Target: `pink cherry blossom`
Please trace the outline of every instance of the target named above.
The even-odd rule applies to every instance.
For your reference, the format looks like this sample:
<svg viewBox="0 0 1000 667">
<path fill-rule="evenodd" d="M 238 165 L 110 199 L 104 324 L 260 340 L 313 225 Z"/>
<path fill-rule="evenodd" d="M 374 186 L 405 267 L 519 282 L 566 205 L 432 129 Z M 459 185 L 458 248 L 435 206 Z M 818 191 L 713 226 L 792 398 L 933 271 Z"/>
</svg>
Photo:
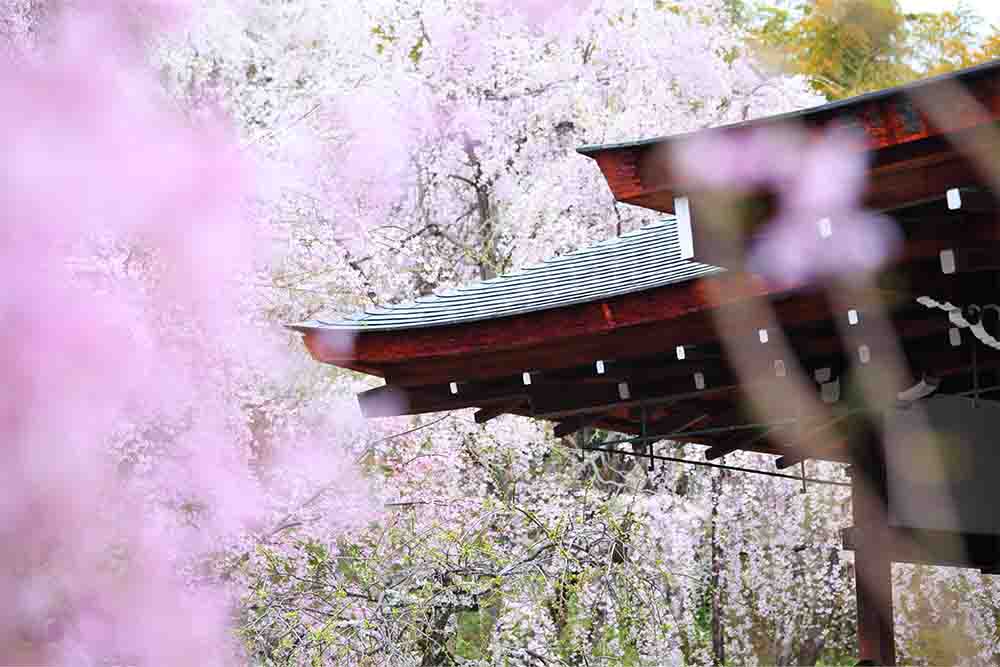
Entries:
<svg viewBox="0 0 1000 667">
<path fill-rule="evenodd" d="M 3 225 L 0 264 L 7 287 L 0 299 L 0 317 L 5 323 L 0 364 L 5 381 L 0 392 L 0 455 L 4 492 L 0 498 L 0 589 L 11 603 L 0 616 L 0 658 L 10 663 L 83 665 L 112 660 L 150 664 L 236 664 L 239 651 L 231 632 L 233 595 L 211 577 L 192 578 L 187 571 L 257 528 L 294 501 L 254 470 L 239 396 L 241 377 L 274 374 L 291 364 L 270 332 L 260 332 L 242 310 L 247 291 L 238 286 L 256 272 L 258 235 L 248 202 L 254 187 L 248 163 L 222 113 L 185 116 L 165 96 L 138 55 L 137 31 L 156 31 L 180 3 L 77 3 L 49 16 L 52 37 L 38 45 L 18 46 L 0 62 L 0 123 Z M 324 450 L 325 443 L 298 432 L 298 459 L 289 452 L 283 465 L 307 465 L 337 487 L 356 518 L 363 518 L 363 496 L 349 467 Z"/>
<path fill-rule="evenodd" d="M 853 281 L 869 275 L 891 260 L 900 249 L 901 235 L 893 220 L 864 210 L 862 198 L 866 184 L 866 153 L 854 137 L 839 131 L 810 135 L 785 127 L 762 127 L 751 129 L 735 129 L 707 133 L 681 143 L 676 158 L 676 165 L 693 187 L 749 193 L 767 191 L 777 193 L 778 212 L 752 242 L 747 257 L 748 268 L 781 284 L 801 284 L 837 277 Z"/>
<path fill-rule="evenodd" d="M 11 664 L 414 664 L 444 662 L 433 647 L 464 651 L 471 664 L 611 662 L 710 665 L 715 658 L 703 626 L 711 602 L 722 601 L 727 663 L 790 664 L 810 646 L 825 645 L 829 662 L 854 650 L 852 577 L 836 531 L 851 520 L 842 489 L 716 473 L 663 462 L 654 471 L 593 453 L 578 461 L 575 438 L 557 439 L 542 422 L 505 416 L 478 426 L 470 412 L 364 421 L 354 396 L 380 380 L 314 363 L 283 325 L 406 301 L 577 248 L 654 221 L 654 215 L 613 204 L 599 171 L 575 146 L 679 133 L 815 104 L 803 81 L 765 73 L 751 58 L 720 0 L 578 2 L 405 0 L 192 3 L 190 22 L 158 13 L 181 3 L 23 2 L 16 20 L 2 22 L 4 99 L 3 210 L 0 316 L 8 324 L 0 357 L 6 383 L 1 390 L 0 590 L 9 602 L 0 612 L 0 655 Z M 959 587 L 1000 600 L 987 583 L 895 568 L 908 605 L 928 600 L 939 615 Z M 791 161 L 766 181 L 809 196 L 789 199 L 796 211 L 825 208 L 844 193 L 817 191 L 827 173 Z M 701 172 L 726 184 L 755 178 L 762 164 L 731 159 L 724 143 Z M 989 604 L 967 615 L 979 652 L 988 652 L 996 630 Z M 900 608 L 900 635 L 913 647 L 922 641 L 918 619 Z M 349 332 L 320 340 L 333 355 L 348 356 L 355 338 Z M 740 152 L 773 156 L 770 138 L 754 136 Z M 75 5 L 63 22 L 33 11 L 42 6 Z M 763 456 L 737 453 L 727 463 L 770 467 Z M 656 451 L 701 458 L 694 448 L 661 443 Z M 835 464 L 809 464 L 809 475 L 838 477 Z"/>
</svg>

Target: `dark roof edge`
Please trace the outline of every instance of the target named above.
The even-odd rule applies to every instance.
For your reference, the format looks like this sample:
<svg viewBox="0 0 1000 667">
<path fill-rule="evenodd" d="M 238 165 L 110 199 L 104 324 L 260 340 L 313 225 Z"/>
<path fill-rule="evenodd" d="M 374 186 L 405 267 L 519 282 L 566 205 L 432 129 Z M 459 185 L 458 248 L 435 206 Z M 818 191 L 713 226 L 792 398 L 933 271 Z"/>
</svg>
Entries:
<svg viewBox="0 0 1000 667">
<path fill-rule="evenodd" d="M 722 126 L 705 128 L 701 130 L 634 141 L 600 145 L 587 145 L 576 148 L 577 153 L 590 157 L 599 152 L 618 149 L 639 148 L 689 136 L 705 131 L 729 129 L 767 124 L 833 112 L 855 105 L 884 100 L 906 92 L 948 80 L 960 80 L 975 79 L 988 73 L 1000 70 L 1000 59 L 996 59 L 972 67 L 861 95 L 835 101 L 819 106 Z"/>
</svg>

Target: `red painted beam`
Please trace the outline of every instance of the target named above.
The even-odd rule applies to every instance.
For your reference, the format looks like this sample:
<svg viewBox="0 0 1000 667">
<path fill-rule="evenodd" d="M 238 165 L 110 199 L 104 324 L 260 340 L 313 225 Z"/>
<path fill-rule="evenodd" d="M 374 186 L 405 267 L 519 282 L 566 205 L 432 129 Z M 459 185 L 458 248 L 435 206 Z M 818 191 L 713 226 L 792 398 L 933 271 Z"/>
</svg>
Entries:
<svg viewBox="0 0 1000 667">
<path fill-rule="evenodd" d="M 398 332 L 360 334 L 357 338 L 353 360 L 325 355 L 321 342 L 322 331 L 306 334 L 313 341 L 310 348 L 319 360 L 340 365 L 355 363 L 378 367 L 390 383 L 402 386 L 433 384 L 464 380 L 477 381 L 508 377 L 514 372 L 558 371 L 591 364 L 601 359 L 675 358 L 675 346 L 717 343 L 718 337 L 710 310 L 718 305 L 710 302 L 703 284 L 689 283 L 624 296 L 598 305 L 594 303 L 460 326 Z M 788 327 L 829 319 L 831 315 L 825 299 L 815 294 L 804 293 L 777 299 L 773 305 L 781 323 Z M 759 281 L 742 279 L 721 307 L 742 309 L 747 298 L 767 292 Z M 856 306 L 860 309 L 883 304 L 887 294 L 871 291 Z M 755 322 L 746 321 L 748 332 L 755 332 Z M 606 312 L 611 311 L 615 323 L 610 323 Z"/>
<path fill-rule="evenodd" d="M 340 365 L 344 362 L 357 363 L 380 367 L 419 359 L 503 351 L 589 335 L 604 335 L 616 330 L 639 325 L 661 323 L 721 306 L 710 298 L 713 284 L 724 284 L 727 295 L 732 293 L 732 301 L 770 294 L 773 290 L 758 278 L 741 274 L 725 274 L 720 276 L 625 295 L 602 301 L 460 325 L 408 330 L 403 337 L 399 331 L 361 332 L 353 338 L 353 345 L 345 345 L 342 333 L 314 330 L 305 334 L 307 346 L 317 360 Z"/>
</svg>

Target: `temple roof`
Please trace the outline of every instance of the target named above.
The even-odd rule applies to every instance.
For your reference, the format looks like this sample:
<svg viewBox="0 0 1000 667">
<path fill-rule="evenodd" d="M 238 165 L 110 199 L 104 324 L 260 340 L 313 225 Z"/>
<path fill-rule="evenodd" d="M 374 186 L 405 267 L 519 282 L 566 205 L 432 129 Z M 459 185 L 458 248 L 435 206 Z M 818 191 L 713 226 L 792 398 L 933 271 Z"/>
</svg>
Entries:
<svg viewBox="0 0 1000 667">
<path fill-rule="evenodd" d="M 512 413 L 552 421 L 558 436 L 589 427 L 706 445 L 709 460 L 740 449 L 781 455 L 780 468 L 809 457 L 841 460 L 843 452 L 810 444 L 791 454 L 760 425 L 747 421 L 745 395 L 765 396 L 789 381 L 783 369 L 794 363 L 815 379 L 816 398 L 843 412 L 854 381 L 878 359 L 901 352 L 913 383 L 924 377 L 940 379 L 937 393 L 956 394 L 1000 383 L 1000 350 L 963 331 L 951 314 L 926 304 L 979 305 L 995 302 L 1000 278 L 1000 230 L 995 186 L 969 156 L 970 147 L 990 146 L 1000 117 L 1000 65 L 999 61 L 909 88 L 894 89 L 787 116 L 756 120 L 750 126 L 793 120 L 811 128 L 852 127 L 864 133 L 869 159 L 865 204 L 893 219 L 903 238 L 902 251 L 850 304 L 837 304 L 820 290 L 773 285 L 714 248 L 719 231 L 705 223 L 700 207 L 713 193 L 699 191 L 669 167 L 674 138 L 587 149 L 618 201 L 661 212 L 662 222 L 503 276 L 341 319 L 317 320 L 295 325 L 316 360 L 384 378 L 386 384 L 358 395 L 362 411 L 368 417 L 431 413 L 475 407 L 477 422 Z M 722 334 L 754 346 L 753 373 L 736 372 Z M 767 235 L 766 214 L 747 225 L 747 244 Z M 748 211 L 767 213 L 768 192 L 748 192 Z M 777 326 L 788 346 L 778 359 L 765 333 Z M 825 415 L 792 415 L 807 427 L 823 428 Z M 930 90 L 949 110 L 935 110 L 919 97 Z M 766 305 L 774 320 L 754 320 L 754 305 Z M 891 335 L 870 314 L 885 312 Z M 834 234 L 829 252 L 839 252 Z M 730 323 L 721 332 L 719 315 Z"/>
<path fill-rule="evenodd" d="M 974 396 L 973 405 L 1000 392 L 1000 323 L 987 319 L 1000 287 L 999 186 L 982 164 L 995 157 L 1000 116 L 1000 60 L 970 70 L 821 107 L 706 132 L 745 132 L 746 128 L 788 122 L 810 133 L 844 127 L 863 134 L 869 164 L 863 203 L 891 218 L 902 236 L 902 248 L 867 286 L 833 297 L 820 285 L 778 285 L 750 272 L 732 247 L 767 238 L 772 211 L 768 191 L 741 192 L 744 212 L 739 237 L 719 240 L 724 231 L 705 214 L 717 193 L 702 190 L 671 168 L 673 153 L 687 136 L 581 149 L 601 169 L 616 201 L 661 212 L 662 222 L 496 278 L 341 319 L 296 324 L 310 353 L 319 361 L 383 378 L 386 383 L 358 394 L 360 410 L 369 419 L 475 408 L 474 421 L 481 424 L 506 414 L 551 422 L 553 434 L 577 450 L 688 463 L 697 462 L 673 451 L 677 444 L 701 445 L 704 466 L 740 450 L 771 455 L 778 470 L 802 464 L 803 489 L 806 458 L 851 463 L 855 480 L 878 468 L 878 430 L 886 405 L 947 398 Z M 967 535 L 968 555 L 956 550 L 947 532 L 904 529 L 892 547 L 892 560 L 970 565 L 995 571 L 998 555 L 995 535 Z M 827 233 L 832 258 L 854 251 Z M 622 439 L 590 436 L 590 428 L 627 435 Z M 900 455 L 909 461 L 914 440 L 905 434 Z M 969 461 L 957 447 L 954 461 Z M 790 476 L 740 467 L 739 471 Z"/>
<path fill-rule="evenodd" d="M 438 327 L 535 312 L 605 299 L 708 276 L 725 269 L 682 258 L 677 222 L 673 216 L 667 216 L 663 221 L 521 269 L 498 277 L 439 292 L 402 303 L 369 309 L 347 317 L 327 320 L 317 319 L 295 325 L 295 329 L 303 332 L 316 329 L 375 331 Z"/>
<path fill-rule="evenodd" d="M 580 153 L 596 159 L 618 201 L 663 212 L 664 220 L 636 231 L 487 280 L 445 290 L 397 304 L 373 307 L 348 316 L 321 317 L 290 327 L 305 334 L 314 331 L 373 333 L 444 327 L 492 320 L 585 304 L 693 280 L 721 272 L 723 260 L 713 252 L 713 241 L 688 215 L 679 221 L 675 216 L 675 199 L 685 188 L 665 166 L 657 146 L 671 146 L 691 135 L 682 134 L 627 143 L 579 148 Z M 943 135 L 991 123 L 1000 105 L 1000 91 L 997 87 L 998 60 L 961 71 L 812 108 L 712 129 L 707 132 L 728 131 L 792 121 L 818 126 L 853 126 L 863 132 L 873 155 L 866 201 L 872 208 L 889 211 L 918 202 L 941 198 L 947 189 L 979 185 L 975 171 L 942 140 Z M 963 112 L 957 128 L 939 128 L 914 106 L 907 94 L 940 88 L 958 82 L 984 104 L 987 114 Z M 693 234 L 694 256 L 682 255 L 680 233 Z"/>
</svg>

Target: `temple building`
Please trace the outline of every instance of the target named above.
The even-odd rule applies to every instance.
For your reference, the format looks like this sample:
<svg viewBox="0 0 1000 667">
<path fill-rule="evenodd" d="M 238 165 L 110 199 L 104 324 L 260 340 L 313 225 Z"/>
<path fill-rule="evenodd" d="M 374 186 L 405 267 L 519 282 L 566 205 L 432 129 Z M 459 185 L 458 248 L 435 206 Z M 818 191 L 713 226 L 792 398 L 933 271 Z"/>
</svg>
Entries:
<svg viewBox="0 0 1000 667">
<path fill-rule="evenodd" d="M 358 395 L 367 418 L 476 408 L 477 423 L 508 413 L 553 422 L 557 437 L 593 427 L 622 434 L 611 450 L 657 461 L 667 441 L 704 445 L 703 462 L 715 462 L 740 449 L 774 456 L 774 473 L 791 475 L 807 458 L 850 464 L 855 526 L 844 532 L 844 547 L 856 551 L 859 657 L 874 664 L 894 665 L 890 563 L 925 562 L 994 571 L 1000 568 L 1000 518 L 991 512 L 1000 502 L 1000 451 L 990 438 L 1000 427 L 1000 350 L 997 301 L 1000 249 L 994 183 L 1000 182 L 1000 155 L 994 135 L 1000 115 L 1000 61 L 954 74 L 790 114 L 685 135 L 579 149 L 602 172 L 616 200 L 663 213 L 660 222 L 503 276 L 334 321 L 316 320 L 295 325 L 316 360 L 383 378 L 385 385 Z M 696 137 L 731 135 L 786 126 L 815 134 L 827 128 L 849 128 L 865 137 L 868 165 L 863 204 L 893 219 L 902 235 L 901 249 L 868 286 L 847 289 L 848 301 L 824 287 L 777 284 L 747 270 L 741 259 L 744 250 L 767 233 L 774 193 L 747 190 L 739 235 L 723 239 L 707 212 L 712 193 L 696 188 L 671 166 L 671 156 Z M 835 220 L 817 223 L 831 254 L 841 253 Z M 859 402 L 857 383 L 886 395 Z M 944 461 L 939 475 L 927 473 L 928 460 Z M 804 394 L 801 404 L 766 398 Z"/>
</svg>

